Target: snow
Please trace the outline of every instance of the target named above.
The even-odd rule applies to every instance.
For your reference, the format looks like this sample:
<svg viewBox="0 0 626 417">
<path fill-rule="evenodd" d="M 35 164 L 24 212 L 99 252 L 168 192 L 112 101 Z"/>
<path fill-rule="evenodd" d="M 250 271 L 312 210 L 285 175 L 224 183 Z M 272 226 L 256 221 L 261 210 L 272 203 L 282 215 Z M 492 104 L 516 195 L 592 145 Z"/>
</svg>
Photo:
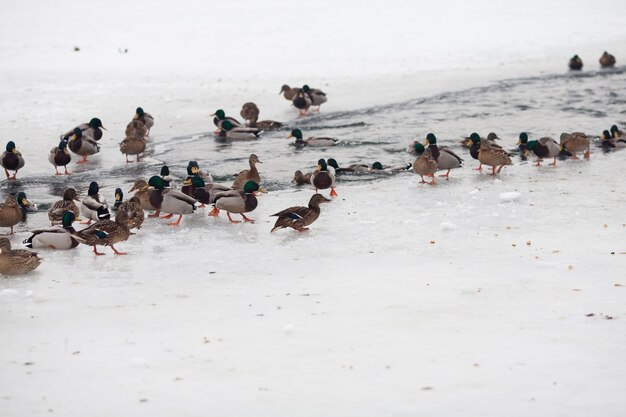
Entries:
<svg viewBox="0 0 626 417">
<path fill-rule="evenodd" d="M 339 181 L 335 198 L 306 233 L 283 230 L 270 234 L 273 213 L 290 206 L 307 204 L 311 189 L 280 187 L 260 197 L 253 224 L 230 225 L 222 213 L 218 219 L 208 218 L 206 209 L 185 218 L 177 229 L 153 219 L 119 248 L 130 255 L 94 257 L 88 248 L 42 253 L 45 260 L 32 275 L 0 279 L 0 412 L 3 417 L 30 415 L 97 416 L 123 415 L 388 416 L 424 415 L 519 416 L 621 416 L 626 406 L 623 389 L 626 378 L 626 280 L 624 152 L 603 154 L 594 147 L 591 160 L 559 162 L 557 168 L 515 163 L 495 178 L 471 170 L 472 160 L 436 186 L 421 185 L 411 172 L 378 181 Z M 174 144 L 190 150 L 210 127 L 208 114 L 221 107 L 234 114 L 252 96 L 262 110 L 261 118 L 289 119 L 296 116 L 277 95 L 280 85 L 307 82 L 330 93 L 323 114 L 381 105 L 484 84 L 496 79 L 562 71 L 575 52 L 592 68 L 604 48 L 626 60 L 625 5 L 620 1 L 538 2 L 388 2 L 373 4 L 321 1 L 304 3 L 282 1 L 184 2 L 184 8 L 169 2 L 80 2 L 11 2 L 0 15 L 0 138 L 17 138 L 27 160 L 22 183 L 43 207 L 56 199 L 59 188 L 97 172 L 110 195 L 121 178 L 126 192 L 131 177 L 151 172 L 146 167 L 122 167 L 115 144 L 137 103 L 156 116 L 153 142 L 156 167 Z M 45 157 L 59 133 L 102 112 L 108 132 L 93 165 L 77 169 L 76 177 L 41 181 L 52 170 Z M 199 155 L 214 163 L 211 172 L 233 173 L 254 149 L 268 154 L 260 173 L 294 171 L 306 156 L 294 154 L 292 159 L 272 158 L 270 150 L 286 144 L 268 141 L 224 148 L 202 145 Z M 29 219 L 12 242 L 17 247 L 27 230 L 47 224 L 41 212 Z M 440 123 L 458 135 L 465 131 L 448 118 Z M 306 32 L 299 34 L 299 19 L 306 20 Z"/>
</svg>

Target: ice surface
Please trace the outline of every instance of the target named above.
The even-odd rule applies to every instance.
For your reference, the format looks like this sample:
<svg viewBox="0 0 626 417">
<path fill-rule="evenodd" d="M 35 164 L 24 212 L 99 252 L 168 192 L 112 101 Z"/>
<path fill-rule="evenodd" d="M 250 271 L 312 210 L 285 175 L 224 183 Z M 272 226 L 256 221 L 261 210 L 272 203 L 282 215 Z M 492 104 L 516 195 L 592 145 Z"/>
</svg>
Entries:
<svg viewBox="0 0 626 417">
<path fill-rule="evenodd" d="M 207 209 L 185 218 L 177 230 L 153 219 L 119 248 L 130 255 L 94 257 L 86 247 L 60 252 L 44 251 L 41 268 L 26 277 L 0 279 L 0 408 L 2 416 L 66 415 L 375 416 L 437 415 L 524 416 L 621 416 L 626 406 L 623 389 L 626 378 L 626 279 L 624 151 L 604 154 L 594 147 L 591 160 L 559 162 L 558 167 L 533 167 L 517 159 L 495 179 L 471 170 L 475 164 L 465 152 L 465 167 L 433 187 L 418 184 L 411 172 L 388 178 L 346 178 L 338 183 L 339 198 L 323 206 L 321 216 L 306 234 L 283 230 L 270 235 L 273 213 L 290 206 L 307 204 L 312 190 L 292 188 L 288 172 L 311 165 L 322 152 L 291 151 L 279 131 L 256 143 L 215 146 L 208 114 L 221 107 L 236 116 L 243 101 L 255 100 L 262 116 L 337 134 L 353 145 L 337 149 L 342 162 L 406 162 L 405 143 L 430 130 L 437 131 L 448 145 L 469 131 L 499 131 L 510 148 L 520 129 L 554 135 L 570 128 L 599 134 L 607 123 L 623 122 L 624 69 L 598 74 L 597 59 L 604 48 L 626 60 L 625 4 L 621 1 L 427 2 L 234 1 L 214 2 L 85 2 L 62 0 L 58 2 L 11 2 L 0 15 L 0 138 L 15 138 L 28 161 L 19 183 L 44 210 L 67 184 L 85 185 L 95 174 L 108 193 L 168 161 L 179 173 L 186 159 L 198 157 L 222 180 L 243 167 L 252 150 L 266 159 L 261 171 L 272 187 L 251 215 L 257 224 L 230 225 L 225 218 L 207 218 Z M 108 128 L 100 155 L 70 178 L 51 178 L 46 154 L 60 133 L 99 114 Z M 124 166 L 116 145 L 137 104 L 157 117 L 145 166 Z M 321 115 L 300 121 L 278 93 L 281 84 L 306 82 L 330 93 Z M 48 220 L 42 211 L 19 225 L 14 245 Z M 567 59 L 576 52 L 584 58 L 586 69 L 581 76 L 562 76 Z M 336 128 L 348 122 L 366 125 Z M 2 184 L 3 195 L 14 187 Z"/>
</svg>

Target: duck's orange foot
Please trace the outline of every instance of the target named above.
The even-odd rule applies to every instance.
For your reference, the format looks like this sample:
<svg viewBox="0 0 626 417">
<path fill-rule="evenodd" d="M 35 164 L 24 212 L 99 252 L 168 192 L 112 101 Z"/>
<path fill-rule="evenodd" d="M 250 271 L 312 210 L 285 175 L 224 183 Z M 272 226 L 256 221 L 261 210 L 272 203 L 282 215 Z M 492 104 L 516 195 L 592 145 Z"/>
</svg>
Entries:
<svg viewBox="0 0 626 417">
<path fill-rule="evenodd" d="M 216 207 L 214 207 L 208 214 L 208 216 L 214 217 L 218 217 L 219 213 L 219 209 Z"/>
<path fill-rule="evenodd" d="M 339 196 L 338 195 L 335 190 L 334 187 L 331 187 L 331 189 L 330 196 L 333 197 Z"/>
</svg>

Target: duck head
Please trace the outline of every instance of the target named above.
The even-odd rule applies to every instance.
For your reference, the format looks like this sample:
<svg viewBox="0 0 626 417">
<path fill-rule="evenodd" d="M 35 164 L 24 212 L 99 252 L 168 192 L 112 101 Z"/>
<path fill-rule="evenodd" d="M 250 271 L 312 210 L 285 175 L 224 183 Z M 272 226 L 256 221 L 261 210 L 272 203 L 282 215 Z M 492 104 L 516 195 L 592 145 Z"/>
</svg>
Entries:
<svg viewBox="0 0 626 417">
<path fill-rule="evenodd" d="M 17 151 L 15 143 L 13 141 L 9 141 L 6 146 L 6 152 L 11 153 L 17 153 Z"/>
<path fill-rule="evenodd" d="M 324 159 L 320 159 L 318 160 L 317 171 L 320 172 L 326 172 L 327 170 L 327 164 L 325 160 Z"/>
<path fill-rule="evenodd" d="M 220 109 L 219 109 L 214 113 L 210 115 L 218 118 L 218 120 L 222 120 L 225 119 L 225 114 L 224 110 Z"/>
<path fill-rule="evenodd" d="M 521 132 L 519 136 L 519 141 L 518 139 L 517 145 L 526 144 L 528 143 L 528 136 L 526 132 Z"/>
<path fill-rule="evenodd" d="M 479 144 L 480 142 L 480 136 L 478 135 L 479 134 L 475 132 L 471 134 L 469 138 L 473 145 L 474 144 Z"/>
<path fill-rule="evenodd" d="M 374 170 L 383 170 L 383 167 L 381 163 L 377 161 L 373 163 L 371 168 Z"/>
<path fill-rule="evenodd" d="M 333 167 L 335 169 L 339 169 L 339 167 L 337 161 L 333 158 L 329 158 L 327 161 L 327 165 Z"/>
<path fill-rule="evenodd" d="M 97 182 L 94 181 L 90 183 L 88 191 L 88 196 L 93 196 L 98 194 L 99 192 L 99 186 Z"/>
<path fill-rule="evenodd" d="M 139 179 L 141 180 L 136 180 L 133 186 L 128 192 L 144 190 L 146 190 L 150 187 L 149 186 L 145 181 L 146 180 Z"/>
<path fill-rule="evenodd" d="M 165 185 L 163 179 L 159 176 L 153 176 L 149 179 L 148 184 L 149 186 L 153 187 L 158 190 L 161 190 L 165 188 Z"/>
<path fill-rule="evenodd" d="M 607 130 L 604 130 L 600 138 L 602 141 L 608 141 L 612 137 L 611 133 Z"/>
<path fill-rule="evenodd" d="M 137 106 L 135 115 L 133 119 L 138 119 L 140 117 L 144 116 L 145 112 L 144 111 L 141 107 L 138 107 Z"/>
<path fill-rule="evenodd" d="M 98 118 L 92 118 L 88 124 L 89 127 L 96 129 L 96 128 L 100 128 L 106 130 L 107 130 L 102 124 L 101 120 Z"/>
<path fill-rule="evenodd" d="M 75 220 L 75 216 L 73 212 L 69 211 L 65 211 L 67 212 L 63 213 L 62 220 L 62 224 L 63 228 L 70 228 Z"/>
<path fill-rule="evenodd" d="M 437 142 L 437 140 L 434 134 L 433 133 L 429 133 L 428 135 L 427 133 L 426 141 L 425 139 L 424 145 L 435 145 Z"/>
<path fill-rule="evenodd" d="M 28 200 L 27 199 L 26 195 L 24 192 L 20 192 L 17 196 L 17 201 L 21 208 L 26 209 L 28 208 L 30 204 Z"/>
<path fill-rule="evenodd" d="M 418 142 L 420 141 L 415 141 L 414 144 L 414 149 L 416 154 L 418 155 L 422 155 L 425 149 L 425 148 L 422 143 Z"/>
<path fill-rule="evenodd" d="M 300 129 L 293 129 L 287 139 L 294 137 L 299 140 L 302 140 L 302 133 Z"/>
<path fill-rule="evenodd" d="M 76 190 L 73 188 L 67 188 L 64 192 L 63 196 L 63 200 L 66 201 L 71 201 L 75 200 L 79 201 L 78 198 L 78 196 Z"/>
<path fill-rule="evenodd" d="M 243 190 L 245 194 L 250 194 L 255 192 L 259 190 L 259 184 L 251 180 L 245 183 L 244 188 Z"/>
<path fill-rule="evenodd" d="M 187 168 L 187 174 L 190 176 L 197 175 L 200 170 L 197 161 L 189 161 Z M 161 176 L 163 176 L 163 173 L 161 173 Z"/>
<path fill-rule="evenodd" d="M 169 167 L 166 165 L 165 165 L 161 168 L 160 175 L 163 177 L 169 176 L 170 174 Z"/>
</svg>

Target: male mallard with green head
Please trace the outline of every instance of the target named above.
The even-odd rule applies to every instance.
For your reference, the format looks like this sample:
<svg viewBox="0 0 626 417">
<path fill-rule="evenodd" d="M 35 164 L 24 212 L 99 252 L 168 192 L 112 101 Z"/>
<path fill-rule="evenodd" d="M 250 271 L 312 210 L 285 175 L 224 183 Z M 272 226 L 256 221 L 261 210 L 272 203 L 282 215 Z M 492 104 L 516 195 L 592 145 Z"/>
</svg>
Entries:
<svg viewBox="0 0 626 417">
<path fill-rule="evenodd" d="M 426 147 L 431 149 L 431 153 L 433 158 L 437 164 L 438 170 L 447 170 L 446 174 L 440 175 L 440 177 L 444 177 L 448 180 L 450 171 L 452 169 L 460 168 L 463 161 L 459 156 L 447 147 L 438 148 L 436 136 L 432 133 L 429 133 L 426 138 L 424 144 Z"/>
<path fill-rule="evenodd" d="M 338 196 L 334 188 L 335 181 L 335 177 L 334 170 L 330 170 L 325 159 L 319 159 L 318 162 L 317 169 L 311 176 L 310 180 L 312 185 L 315 187 L 316 193 L 320 190 L 327 189 L 331 188 L 330 196 L 333 197 Z"/>
<path fill-rule="evenodd" d="M 582 61 L 578 55 L 574 55 L 569 61 L 568 65 L 571 71 L 572 70 L 581 70 L 583 66 L 583 62 Z"/>
<path fill-rule="evenodd" d="M 258 139 L 262 131 L 257 128 L 253 127 L 238 127 L 236 126 L 228 120 L 224 120 L 221 124 L 221 128 L 219 130 L 217 134 L 219 138 L 223 140 L 238 141 L 245 141 Z"/>
<path fill-rule="evenodd" d="M 311 146 L 314 147 L 322 147 L 335 146 L 339 140 L 334 138 L 328 137 L 310 137 L 304 140 L 302 133 L 300 129 L 293 129 L 287 139 L 296 138 L 295 145 L 297 147 Z"/>
<path fill-rule="evenodd" d="M 279 122 L 271 120 L 266 120 L 258 121 L 260 111 L 256 104 L 252 102 L 246 102 L 242 107 L 240 114 L 244 120 L 247 127 L 255 128 L 263 130 L 276 130 L 281 128 L 283 124 Z"/>
<path fill-rule="evenodd" d="M 284 228 L 292 228 L 300 232 L 303 232 L 309 230 L 307 226 L 313 223 L 320 216 L 320 204 L 332 201 L 317 193 L 309 199 L 308 207 L 298 206 L 290 207 L 272 215 L 278 217 L 271 232 Z"/>
<path fill-rule="evenodd" d="M 407 152 L 415 156 L 421 156 L 423 153 L 425 148 L 423 144 L 419 141 L 412 141 L 407 148 Z"/>
<path fill-rule="evenodd" d="M 311 88 L 307 85 L 302 86 L 302 91 L 307 94 L 311 101 L 311 106 L 317 106 L 317 111 L 319 114 L 321 105 L 327 101 L 327 96 L 323 91 L 319 89 Z"/>
<path fill-rule="evenodd" d="M 312 105 L 312 101 L 310 96 L 306 92 L 302 91 L 297 92 L 295 96 L 292 101 L 292 103 L 300 112 L 300 116 L 306 115 L 310 106 Z"/>
<path fill-rule="evenodd" d="M 436 185 L 436 181 L 434 175 L 438 168 L 437 163 L 434 158 L 432 154 L 432 150 L 428 146 L 424 151 L 421 156 L 417 157 L 412 166 L 413 170 L 416 174 L 420 175 L 421 179 L 420 184 Z M 424 180 L 424 176 L 430 176 L 432 179 L 431 183 Z"/>
<path fill-rule="evenodd" d="M 223 124 L 224 121 L 229 121 L 232 127 L 244 127 L 242 123 L 232 117 L 227 117 L 223 109 L 219 109 L 215 112 L 209 116 L 214 117 L 213 122 L 217 128 L 216 133 L 218 133 L 224 129 Z"/>
<path fill-rule="evenodd" d="M 614 124 L 614 125 L 611 126 L 610 130 L 612 137 L 616 139 L 625 137 L 624 132 L 623 132 L 620 130 L 619 130 L 618 126 Z"/>
<path fill-rule="evenodd" d="M 580 132 L 573 132 L 571 133 L 562 133 L 560 137 L 560 143 L 564 149 L 572 154 L 573 159 L 577 160 L 577 153 L 585 151 L 584 158 L 589 159 L 590 157 L 590 140 L 588 136 L 584 133 Z"/>
<path fill-rule="evenodd" d="M 520 140 L 519 145 L 525 145 L 525 153 L 532 151 L 538 158 L 534 166 L 541 166 L 542 159 L 549 158 L 553 158 L 553 162 L 548 165 L 556 166 L 556 159 L 563 148 L 552 138 L 548 137 L 544 137 L 537 140 L 528 141 L 527 135 L 524 139 L 520 134 Z"/>
<path fill-rule="evenodd" d="M 80 210 L 81 215 L 86 219 L 85 223 L 90 224 L 91 222 L 110 218 L 109 206 L 104 197 L 99 195 L 99 186 L 97 182 L 94 181 L 90 183 L 87 196 L 82 199 Z"/>
<path fill-rule="evenodd" d="M 23 157 L 21 153 L 16 149 L 16 145 L 13 141 L 9 141 L 6 146 L 6 150 L 2 154 L 0 157 L 0 163 L 4 169 L 7 179 L 16 180 L 16 175 L 19 170 L 24 166 L 25 162 Z M 13 176 L 10 176 L 8 170 L 14 171 Z"/>
<path fill-rule="evenodd" d="M 20 192 L 17 197 L 13 194 L 8 196 L 5 201 L 5 203 L 0 204 L 0 227 L 10 227 L 10 233 L 6 235 L 13 235 L 14 233 L 13 227 L 23 220 L 24 213 L 28 208 L 30 204 L 26 197 L 26 193 Z"/>
<path fill-rule="evenodd" d="M 62 214 L 62 226 L 54 226 L 47 228 L 33 230 L 31 231 L 32 235 L 23 241 L 24 245 L 28 248 L 41 249 L 53 249 L 62 250 L 73 249 L 80 243 L 75 239 L 73 235 L 76 231 L 73 226 L 73 222 L 75 221 L 75 214 L 71 211 L 67 211 Z"/>
<path fill-rule="evenodd" d="M 178 226 L 184 214 L 191 214 L 196 210 L 198 201 L 178 190 L 169 188 L 165 188 L 164 182 L 160 176 L 154 176 L 149 179 L 148 185 L 155 188 L 149 192 L 149 198 L 150 204 L 158 210 L 158 212 L 168 213 L 160 218 L 167 219 L 172 217 L 177 213 L 180 217 L 174 222 L 168 223 L 169 226 Z M 151 215 L 150 217 L 155 217 Z"/>
<path fill-rule="evenodd" d="M 63 220 L 64 213 L 69 211 L 73 213 L 75 217 L 79 217 L 79 209 L 75 202 L 75 201 L 79 201 L 77 193 L 74 188 L 66 188 L 63 194 L 63 199 L 55 202 L 48 211 L 48 216 L 50 221 L 52 225 L 60 224 Z"/>
<path fill-rule="evenodd" d="M 245 184 L 242 191 L 238 190 L 233 190 L 216 193 L 214 200 L 214 208 L 209 214 L 209 216 L 218 217 L 219 213 L 219 210 L 225 210 L 230 223 L 240 223 L 240 221 L 236 221 L 231 218 L 230 213 L 236 213 L 240 214 L 245 222 L 255 222 L 243 214 L 253 211 L 257 206 L 258 202 L 254 194 L 255 192 L 259 190 L 259 184 L 249 179 Z"/>
<path fill-rule="evenodd" d="M 604 130 L 602 134 L 600 135 L 601 145 L 606 149 L 610 148 L 614 148 L 618 149 L 626 147 L 626 138 L 622 137 L 615 138 L 608 130 Z"/>
<path fill-rule="evenodd" d="M 21 275 L 32 271 L 38 267 L 42 261 L 42 259 L 38 257 L 37 253 L 22 249 L 11 249 L 11 243 L 9 239 L 5 238 L 0 238 L 0 274 L 9 276 L 14 275 Z"/>
<path fill-rule="evenodd" d="M 140 122 L 144 125 L 147 130 L 145 136 L 149 135 L 150 131 L 154 124 L 154 120 L 153 116 L 146 112 L 140 107 L 137 107 L 136 110 L 134 117 L 133 115 L 133 120 L 136 120 Z"/>
<path fill-rule="evenodd" d="M 69 152 L 67 139 L 62 139 L 58 146 L 52 148 L 48 156 L 48 160 L 55 168 L 55 176 L 63 175 L 58 171 L 58 167 L 63 166 L 65 171 L 64 175 L 71 175 L 71 172 L 68 171 L 67 166 L 71 161 L 71 156 Z"/>
<path fill-rule="evenodd" d="M 82 156 L 81 160 L 76 163 L 83 164 L 87 162 L 89 155 L 94 155 L 100 151 L 100 147 L 94 138 L 86 136 L 80 128 L 76 128 L 70 135 L 65 137 L 67 138 L 68 146 L 71 151 L 78 155 Z"/>
<path fill-rule="evenodd" d="M 97 221 L 88 227 L 72 234 L 75 239 L 84 244 L 93 247 L 93 251 L 95 255 L 106 255 L 97 251 L 97 246 L 110 246 L 113 251 L 116 255 L 126 255 L 126 252 L 119 252 L 113 245 L 127 240 L 130 235 L 130 230 L 129 225 L 131 220 L 128 214 L 125 210 L 119 210 L 116 214 L 115 221 L 108 219 Z"/>
</svg>

